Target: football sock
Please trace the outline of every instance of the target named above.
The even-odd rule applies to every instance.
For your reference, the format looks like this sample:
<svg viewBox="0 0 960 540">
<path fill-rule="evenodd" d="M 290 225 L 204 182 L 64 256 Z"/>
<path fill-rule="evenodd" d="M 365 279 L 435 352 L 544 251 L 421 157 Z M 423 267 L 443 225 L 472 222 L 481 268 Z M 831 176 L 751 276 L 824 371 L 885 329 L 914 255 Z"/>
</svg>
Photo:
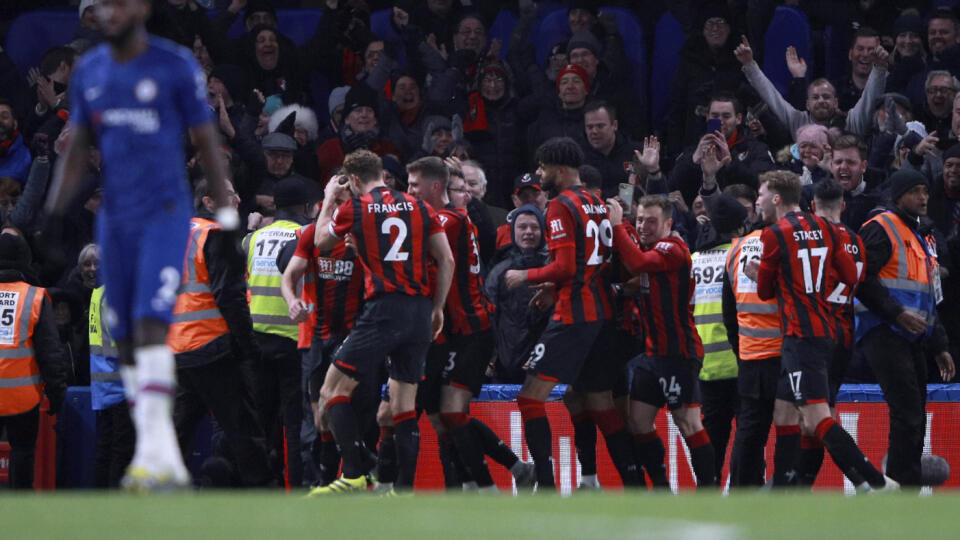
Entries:
<svg viewBox="0 0 960 540">
<path fill-rule="evenodd" d="M 518 456 L 484 423 L 475 418 L 470 417 L 469 425 L 474 432 L 475 436 L 482 446 L 484 453 L 506 468 L 511 469 L 519 460 Z"/>
<path fill-rule="evenodd" d="M 604 436 L 608 451 L 624 485 L 628 487 L 638 487 L 641 483 L 641 477 L 633 455 L 631 439 L 623 424 L 622 418 L 616 409 L 611 408 L 603 411 L 591 411 L 590 414 L 594 422 Z M 594 474 L 596 469 L 594 463 Z"/>
<path fill-rule="evenodd" d="M 593 419 L 588 412 L 584 411 L 576 414 L 571 414 L 571 419 L 574 429 L 574 441 L 577 453 L 578 460 L 580 463 L 582 475 L 595 475 L 597 470 L 596 457 L 597 427 Z"/>
<path fill-rule="evenodd" d="M 172 417 L 172 408 L 173 398 L 176 387 L 174 356 L 166 345 L 153 345 L 135 349 L 134 355 L 136 362 L 136 405 L 133 409 L 134 424 L 137 432 L 137 441 L 134 462 L 142 464 L 153 464 L 162 463 L 170 466 L 178 473 L 186 471 L 177 439 Z"/>
<path fill-rule="evenodd" d="M 395 428 L 395 439 L 397 448 L 398 464 L 398 473 L 396 486 L 400 488 L 412 488 L 415 480 L 420 440 L 420 433 L 416 415 L 416 411 L 411 410 L 393 416 Z"/>
<path fill-rule="evenodd" d="M 442 433 L 438 438 L 439 455 L 444 479 L 444 485 L 446 489 L 451 490 L 460 488 L 462 484 L 461 476 L 458 471 L 455 445 L 452 438 L 449 433 Z"/>
<path fill-rule="evenodd" d="M 715 455 L 714 450 L 706 430 L 702 429 L 689 437 L 685 438 L 689 450 L 691 454 L 691 459 L 697 479 L 697 484 L 698 488 L 714 486 L 717 482 L 715 467 Z"/>
<path fill-rule="evenodd" d="M 775 428 L 776 436 L 774 465 L 773 486 L 782 487 L 795 484 L 797 480 L 797 474 L 798 458 L 800 451 L 801 438 L 799 425 L 777 425 Z"/>
<path fill-rule="evenodd" d="M 802 436 L 801 441 L 801 448 L 797 466 L 798 484 L 802 486 L 813 486 L 823 462 L 825 452 L 823 444 L 819 439 L 814 436 Z"/>
<path fill-rule="evenodd" d="M 320 431 L 318 438 L 320 449 L 319 463 L 321 484 L 326 485 L 335 480 L 338 476 L 340 463 L 340 455 L 332 431 Z"/>
<path fill-rule="evenodd" d="M 394 436 L 395 430 L 393 426 L 387 427 L 380 427 L 380 438 L 377 457 L 377 461 L 378 481 L 382 484 L 391 484 L 396 481 L 397 473 L 397 451 Z"/>
<path fill-rule="evenodd" d="M 329 426 L 333 434 L 342 459 L 342 475 L 347 478 L 357 478 L 363 475 L 361 447 L 358 422 L 349 397 L 343 396 L 338 396 L 329 400 L 326 404 L 326 412 Z"/>
<path fill-rule="evenodd" d="M 125 364 L 120 366 L 120 373 L 126 400 L 128 403 L 132 418 L 136 420 L 133 414 L 134 407 L 139 388 L 137 380 L 137 371 L 135 365 L 127 365 Z"/>
<path fill-rule="evenodd" d="M 488 487 L 494 483 L 484 459 L 484 454 L 481 446 L 469 424 L 469 416 L 464 413 L 441 413 L 441 419 L 447 428 L 456 447 L 459 455 L 470 476 L 479 487 Z"/>
<path fill-rule="evenodd" d="M 872 487 L 883 487 L 886 482 L 884 476 L 866 458 L 848 433 L 831 418 L 827 417 L 816 426 L 816 435 L 823 443 L 837 465 L 854 485 L 858 485 L 857 480 L 861 478 L 867 482 Z"/>
<path fill-rule="evenodd" d="M 555 487 L 552 454 L 552 436 L 543 401 L 533 399 L 520 396 L 517 401 L 524 424 L 524 432 L 527 445 L 536 467 L 538 486 L 538 491 L 543 493 L 545 489 Z"/>
<path fill-rule="evenodd" d="M 657 488 L 670 487 L 666 475 L 665 456 L 666 452 L 662 441 L 656 430 L 650 432 L 634 435 L 634 444 L 637 460 L 647 472 L 653 487 Z"/>
</svg>

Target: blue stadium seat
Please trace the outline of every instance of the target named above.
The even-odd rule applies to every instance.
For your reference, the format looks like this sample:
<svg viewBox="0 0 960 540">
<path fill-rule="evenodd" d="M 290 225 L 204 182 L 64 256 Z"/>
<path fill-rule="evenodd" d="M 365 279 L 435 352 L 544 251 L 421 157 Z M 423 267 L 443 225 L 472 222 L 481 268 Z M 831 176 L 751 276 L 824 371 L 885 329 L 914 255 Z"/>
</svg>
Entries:
<svg viewBox="0 0 960 540">
<path fill-rule="evenodd" d="M 382 9 L 372 13 L 370 17 L 370 28 L 373 34 L 386 42 L 392 42 L 401 45 L 402 39 L 391 24 L 392 14 L 392 9 Z M 407 64 L 406 47 L 400 46 L 397 55 L 398 65 L 402 67 Z"/>
<path fill-rule="evenodd" d="M 666 113 L 674 78 L 680 62 L 679 54 L 685 42 L 685 34 L 682 26 L 669 10 L 659 20 L 655 29 L 653 63 L 650 81 L 651 99 L 651 119 L 654 125 L 658 125 Z"/>
<path fill-rule="evenodd" d="M 566 9 L 557 9 L 545 15 L 541 20 L 535 34 L 536 58 L 538 63 L 542 66 L 546 63 L 547 55 L 552 47 L 559 42 L 569 39 L 570 34 Z"/>
<path fill-rule="evenodd" d="M 288 37 L 299 46 L 304 44 L 315 33 L 317 25 L 322 18 L 323 10 L 313 9 L 277 10 L 278 22 L 278 27 L 281 33 Z M 246 31 L 241 15 L 228 31 L 228 37 L 235 39 L 242 37 Z"/>
<path fill-rule="evenodd" d="M 813 71 L 810 30 L 809 24 L 806 16 L 802 11 L 791 7 L 780 6 L 776 8 L 775 13 L 767 29 L 765 38 L 763 71 L 782 95 L 786 95 L 787 89 L 791 76 L 787 67 L 784 55 L 787 47 L 793 45 L 797 50 L 799 55 L 805 59 L 809 73 Z"/>
<path fill-rule="evenodd" d="M 73 38 L 79 23 L 79 17 L 76 9 L 67 11 L 35 11 L 22 14 L 12 21 L 7 36 L 4 48 L 21 73 L 25 76 L 30 68 L 38 65 L 43 54 L 50 47 L 69 43 Z"/>
<path fill-rule="evenodd" d="M 316 115 L 318 124 L 321 130 L 327 123 L 329 119 L 328 102 L 330 93 L 333 87 L 327 76 L 317 70 L 310 74 L 308 82 L 308 88 L 314 104 L 313 109 Z"/>
<path fill-rule="evenodd" d="M 511 12 L 507 10 L 501 10 L 491 26 L 489 34 L 490 40 L 497 39 L 501 40 L 502 45 L 499 56 L 499 60 L 505 60 L 507 55 L 511 34 L 516 24 L 517 20 L 516 16 Z"/>
<path fill-rule="evenodd" d="M 647 83 L 648 75 L 646 59 L 645 44 L 642 27 L 627 9 L 615 7 L 605 7 L 600 9 L 601 12 L 610 12 L 616 14 L 618 31 L 622 37 L 626 53 L 630 62 L 631 76 L 635 96 L 640 100 L 645 100 L 647 93 Z"/>
<path fill-rule="evenodd" d="M 841 79 L 849 73 L 850 64 L 848 54 L 854 35 L 853 29 L 835 26 L 830 26 L 824 27 L 824 71 L 826 78 L 832 81 Z"/>
</svg>

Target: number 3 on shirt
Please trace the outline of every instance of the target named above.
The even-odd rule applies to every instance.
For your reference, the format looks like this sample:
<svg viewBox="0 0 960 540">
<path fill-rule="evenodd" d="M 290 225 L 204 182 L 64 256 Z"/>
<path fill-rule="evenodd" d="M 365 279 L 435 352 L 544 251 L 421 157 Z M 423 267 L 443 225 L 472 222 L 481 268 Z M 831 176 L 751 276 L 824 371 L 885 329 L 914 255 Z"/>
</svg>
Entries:
<svg viewBox="0 0 960 540">
<path fill-rule="evenodd" d="M 394 262 L 397 261 L 406 261 L 409 257 L 409 253 L 400 251 L 402 245 L 405 240 L 408 233 L 406 223 L 401 219 L 397 217 L 389 217 L 382 222 L 381 229 L 381 233 L 390 237 L 392 229 L 396 228 L 397 235 L 386 255 L 384 257 L 384 261 Z"/>
<path fill-rule="evenodd" d="M 601 265 L 605 260 L 600 256 L 599 249 L 601 243 L 608 248 L 613 246 L 613 234 L 612 227 L 608 219 L 603 219 L 599 224 L 593 220 L 587 221 L 585 229 L 586 237 L 595 239 L 593 243 L 593 251 L 586 263 L 589 266 Z"/>
<path fill-rule="evenodd" d="M 802 248 L 798 250 L 797 256 L 801 261 L 805 290 L 807 294 L 821 291 L 825 264 L 828 251 L 828 247 L 818 247 L 816 248 Z M 812 270 L 811 258 L 818 258 L 815 281 Z"/>
</svg>

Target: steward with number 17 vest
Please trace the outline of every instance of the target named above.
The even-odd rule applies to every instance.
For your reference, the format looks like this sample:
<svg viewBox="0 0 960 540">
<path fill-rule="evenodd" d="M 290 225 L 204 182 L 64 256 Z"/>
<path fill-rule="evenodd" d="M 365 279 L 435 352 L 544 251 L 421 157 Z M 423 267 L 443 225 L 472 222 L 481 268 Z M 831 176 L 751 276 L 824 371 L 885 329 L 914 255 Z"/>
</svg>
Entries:
<svg viewBox="0 0 960 540">
<path fill-rule="evenodd" d="M 277 264 L 277 258 L 285 244 L 291 241 L 295 243 L 299 237 L 300 229 L 310 221 L 306 217 L 281 208 L 277 212 L 273 223 L 246 236 L 243 241 L 243 249 L 246 254 L 247 285 L 249 290 L 250 308 L 254 331 L 284 337 L 298 342 L 299 334 L 299 324 L 290 319 L 288 309 L 281 292 L 282 274 Z"/>
<path fill-rule="evenodd" d="M 110 335 L 106 322 L 106 307 L 103 284 L 92 291 L 90 302 L 88 333 L 90 349 L 90 369 L 92 404 L 92 410 L 99 411 L 124 402 L 125 396 L 122 381 L 119 370 L 118 353 L 116 345 Z"/>
<path fill-rule="evenodd" d="M 860 232 L 866 251 L 866 278 L 857 295 L 854 307 L 856 319 L 855 339 L 858 343 L 875 327 L 886 324 L 897 334 L 912 342 L 928 337 L 927 346 L 935 353 L 946 350 L 948 344 L 946 333 L 937 315 L 936 309 L 940 286 L 935 242 L 917 216 L 911 216 L 901 209 L 893 209 L 876 215 L 865 223 Z M 895 323 L 898 315 L 904 311 L 918 315 L 926 320 L 927 326 L 924 334 L 911 334 Z"/>
<path fill-rule="evenodd" d="M 31 285 L 36 279 L 29 275 L 30 256 L 29 247 L 21 237 L 3 233 L 0 237 L 0 416 L 18 415 L 32 410 L 40 404 L 43 392 L 49 397 L 52 411 L 58 411 L 65 397 L 70 363 L 65 349 L 59 339 L 52 306 L 45 289 Z"/>
<path fill-rule="evenodd" d="M 238 240 L 232 232 L 222 230 L 211 212 L 202 208 L 191 221 L 191 228 L 179 292 L 175 305 L 167 343 L 175 355 L 178 368 L 196 367 L 214 362 L 237 352 L 246 358 L 259 358 L 259 347 L 254 339 L 248 304 L 243 259 L 238 247 Z"/>
<path fill-rule="evenodd" d="M 727 257 L 723 297 L 723 318 L 727 333 L 728 340 L 731 344 L 734 352 L 741 361 L 761 360 L 781 356 L 782 343 L 781 318 L 777 299 L 762 300 L 757 293 L 757 282 L 746 276 L 743 270 L 748 262 L 760 260 L 763 250 L 761 235 L 762 229 L 757 229 L 742 237 L 734 239 Z"/>
</svg>

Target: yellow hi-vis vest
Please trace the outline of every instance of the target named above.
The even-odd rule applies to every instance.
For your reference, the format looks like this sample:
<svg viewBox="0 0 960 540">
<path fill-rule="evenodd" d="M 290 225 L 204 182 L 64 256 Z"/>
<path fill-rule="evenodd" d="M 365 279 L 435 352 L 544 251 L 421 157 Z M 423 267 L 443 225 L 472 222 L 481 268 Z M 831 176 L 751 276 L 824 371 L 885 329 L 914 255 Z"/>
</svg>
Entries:
<svg viewBox="0 0 960 540">
<path fill-rule="evenodd" d="M 691 302 L 694 307 L 694 323 L 703 343 L 704 355 L 702 367 L 699 375 L 701 380 L 708 381 L 737 378 L 738 370 L 736 357 L 728 340 L 722 316 L 722 295 L 723 279 L 726 260 L 731 244 L 725 243 L 710 249 L 694 252 L 692 256 L 692 271 L 695 287 Z"/>
<path fill-rule="evenodd" d="M 288 307 L 281 294 L 282 275 L 277 266 L 276 259 L 286 241 L 296 241 L 301 225 L 288 220 L 279 220 L 266 227 L 249 234 L 244 238 L 243 247 L 247 255 L 247 277 L 249 304 L 254 331 L 273 334 L 297 341 L 299 336 L 299 325 L 290 319 Z"/>
<path fill-rule="evenodd" d="M 96 411 L 102 410 L 122 402 L 125 396 L 119 369 L 117 348 L 109 333 L 106 323 L 106 309 L 103 285 L 93 290 L 90 301 L 88 333 L 90 349 L 90 366 L 92 409 Z"/>
</svg>

